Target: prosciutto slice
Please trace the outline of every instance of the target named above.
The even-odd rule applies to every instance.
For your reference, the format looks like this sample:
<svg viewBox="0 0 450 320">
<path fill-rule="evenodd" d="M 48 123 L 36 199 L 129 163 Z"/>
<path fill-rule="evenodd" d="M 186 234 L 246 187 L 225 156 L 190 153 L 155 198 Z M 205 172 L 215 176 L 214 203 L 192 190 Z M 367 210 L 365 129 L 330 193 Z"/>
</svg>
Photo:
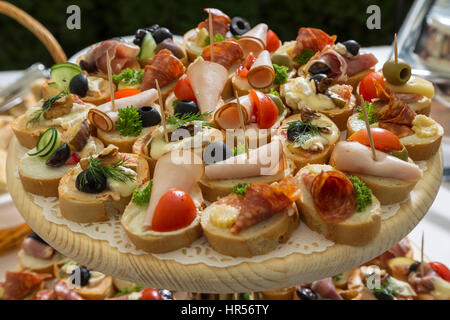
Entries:
<svg viewBox="0 0 450 320">
<path fill-rule="evenodd" d="M 89 51 L 86 55 L 84 61 L 87 65 L 89 70 L 98 70 L 106 74 L 107 74 L 107 61 L 106 52 L 108 52 L 111 62 L 111 68 L 113 73 L 116 74 L 120 73 L 123 69 L 135 66 L 137 62 L 137 56 L 140 50 L 138 46 L 130 43 L 113 40 L 106 40 L 101 43 Z"/>
<path fill-rule="evenodd" d="M 343 57 L 346 61 L 347 65 L 347 76 L 350 77 L 361 72 L 369 69 L 373 67 L 377 64 L 378 61 L 376 57 L 371 53 L 362 53 L 354 57 L 348 58 L 350 57 Z"/>
<path fill-rule="evenodd" d="M 346 81 L 348 78 L 348 65 L 346 59 L 341 55 L 333 49 L 329 49 L 320 53 L 317 59 L 311 59 L 308 63 L 307 69 L 316 62 L 320 62 L 326 64 L 330 69 L 329 74 L 328 72 L 327 76 L 338 81 Z"/>
<path fill-rule="evenodd" d="M 239 38 L 238 42 L 242 48 L 245 58 L 251 51 L 257 57 L 262 51 L 266 49 L 266 38 L 268 27 L 266 23 L 260 23 L 244 34 Z"/>
<path fill-rule="evenodd" d="M 201 113 L 212 112 L 217 108 L 223 90 L 228 78 L 228 72 L 226 68 L 220 64 L 216 63 L 217 62 L 205 61 L 203 58 L 199 57 L 188 67 L 186 74 L 189 79 L 197 101 Z"/>
<path fill-rule="evenodd" d="M 240 60 L 243 56 L 243 52 L 240 45 L 236 41 L 232 40 L 226 40 L 228 41 L 215 42 L 213 45 L 214 62 L 220 64 L 228 69 L 234 64 Z M 202 53 L 202 57 L 207 61 L 211 61 L 211 52 L 209 45 L 203 49 Z"/>
<path fill-rule="evenodd" d="M 385 112 L 379 119 L 379 127 L 383 128 L 390 131 L 400 138 L 415 134 L 412 128 L 412 123 L 415 117 L 416 117 L 416 113 L 403 101 L 394 97 L 392 97 L 389 102 L 388 108 Z"/>
<path fill-rule="evenodd" d="M 248 83 L 253 87 L 259 89 L 266 88 L 272 85 L 274 81 L 275 77 L 275 72 L 271 60 L 270 54 L 267 50 L 263 50 L 259 55 L 251 67 L 247 75 Z"/>
<path fill-rule="evenodd" d="M 184 74 L 185 68 L 181 61 L 173 55 L 171 51 L 167 49 L 164 49 L 160 51 L 153 57 L 151 65 L 146 65 L 144 70 L 144 74 L 141 85 L 141 90 L 147 90 L 152 88 L 156 88 L 156 80 L 158 80 L 158 83 L 161 88 L 182 76 Z"/>
<path fill-rule="evenodd" d="M 214 120 L 217 125 L 222 129 L 236 129 L 240 128 L 239 110 L 238 109 L 237 100 L 235 99 L 221 106 L 214 114 Z M 239 102 L 241 106 L 242 110 L 244 123 L 247 124 L 250 120 L 251 116 L 253 113 L 253 105 L 250 98 L 250 95 L 247 95 L 239 97 Z"/>
<path fill-rule="evenodd" d="M 294 58 L 305 49 L 309 49 L 315 52 L 322 51 L 325 47 L 333 45 L 336 39 L 336 35 L 330 36 L 322 30 L 314 28 L 303 28 L 303 27 L 299 29 L 298 34 L 296 40 L 296 44 L 291 54 L 293 58 Z"/>
<path fill-rule="evenodd" d="M 115 106 L 116 110 L 113 110 L 112 102 L 108 102 L 97 107 L 89 109 L 87 117 L 90 123 L 96 127 L 108 132 L 113 130 L 115 122 L 118 120 L 118 109 L 124 108 L 128 106 L 133 106 L 138 109 L 144 106 L 151 105 L 155 102 L 158 97 L 158 92 L 154 89 L 150 89 L 135 95 L 115 100 Z"/>
<path fill-rule="evenodd" d="M 205 8 L 204 11 L 211 14 L 213 22 L 212 23 L 213 31 L 214 35 L 219 34 L 223 36 L 225 36 L 229 29 L 229 26 L 231 22 L 231 20 L 228 15 L 227 15 L 220 10 L 219 9 L 211 8 Z M 204 28 L 208 30 L 209 33 L 209 18 L 205 19 L 207 20 L 201 22 L 198 26 L 198 30 Z"/>
<path fill-rule="evenodd" d="M 144 223 L 144 229 L 151 229 L 151 225 L 153 217 L 154 211 L 161 197 L 169 190 L 173 188 L 177 188 L 189 193 L 195 185 L 200 179 L 203 174 L 203 165 L 201 159 L 198 158 L 192 153 L 186 150 L 168 152 L 160 158 L 159 158 L 156 164 L 153 177 L 153 182 L 150 201 Z M 179 152 L 183 152 L 186 156 L 185 161 L 179 161 L 180 163 L 176 160 L 181 160 L 179 157 Z"/>
<path fill-rule="evenodd" d="M 342 296 L 338 293 L 331 277 L 320 280 L 316 281 L 314 281 L 311 285 L 311 289 L 318 294 L 321 298 L 325 299 L 338 300 L 343 300 Z"/>
</svg>

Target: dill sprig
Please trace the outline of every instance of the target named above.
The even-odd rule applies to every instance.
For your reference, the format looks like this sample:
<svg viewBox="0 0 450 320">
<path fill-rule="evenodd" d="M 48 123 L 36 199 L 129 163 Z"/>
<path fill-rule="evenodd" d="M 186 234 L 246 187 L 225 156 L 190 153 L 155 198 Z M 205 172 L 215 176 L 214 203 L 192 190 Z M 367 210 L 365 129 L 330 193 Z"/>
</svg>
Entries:
<svg viewBox="0 0 450 320">
<path fill-rule="evenodd" d="M 37 122 L 44 113 L 50 109 L 50 108 L 55 102 L 68 94 L 68 91 L 64 90 L 60 92 L 57 95 L 50 97 L 44 101 L 42 107 L 38 110 L 34 111 L 31 115 L 31 117 L 28 121 L 27 124 L 35 122 Z"/>
<path fill-rule="evenodd" d="M 173 126 L 180 127 L 189 124 L 195 121 L 199 121 L 202 122 L 202 126 L 211 126 L 211 124 L 207 122 L 206 121 L 207 116 L 212 112 L 206 112 L 201 114 L 199 113 L 191 113 L 177 114 L 169 116 L 166 119 L 166 124 L 171 125 L 175 125 Z"/>
<path fill-rule="evenodd" d="M 102 165 L 103 159 L 97 158 L 90 156 L 88 160 L 89 166 L 88 170 L 91 174 L 93 179 L 98 183 L 102 183 L 103 177 L 110 178 L 122 182 L 131 181 L 135 180 L 135 175 L 124 171 L 124 170 L 119 167 L 126 165 L 127 161 L 123 158 L 112 165 L 104 166 Z M 88 183 L 86 175 L 84 175 L 81 181 L 82 186 Z"/>
<path fill-rule="evenodd" d="M 304 122 L 300 120 L 296 120 L 296 121 L 289 122 L 287 129 L 288 133 L 291 132 L 293 133 L 292 139 L 296 144 L 301 145 L 308 140 L 317 135 L 320 135 L 320 131 L 318 126 L 311 123 L 311 120 Z"/>
</svg>

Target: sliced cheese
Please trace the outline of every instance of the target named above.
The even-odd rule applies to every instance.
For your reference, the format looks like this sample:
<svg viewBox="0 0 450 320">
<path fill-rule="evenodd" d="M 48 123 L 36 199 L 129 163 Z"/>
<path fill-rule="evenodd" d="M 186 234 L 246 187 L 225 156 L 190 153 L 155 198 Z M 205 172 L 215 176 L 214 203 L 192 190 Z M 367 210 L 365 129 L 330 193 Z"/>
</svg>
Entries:
<svg viewBox="0 0 450 320">
<path fill-rule="evenodd" d="M 136 178 L 136 172 L 131 169 L 122 166 L 118 167 L 125 172 L 133 176 L 135 178 L 131 180 L 121 181 L 116 180 L 108 177 L 107 180 L 107 185 L 109 189 L 120 194 L 123 197 L 127 197 L 131 195 L 138 185 L 138 182 Z"/>
<path fill-rule="evenodd" d="M 313 110 L 319 111 L 332 109 L 336 107 L 332 99 L 325 95 L 316 92 L 316 87 L 313 80 L 308 81 L 305 77 L 299 77 L 298 78 L 290 79 L 283 85 L 280 94 L 285 97 L 287 105 L 294 109 L 299 110 L 306 106 L 307 106 Z"/>
<path fill-rule="evenodd" d="M 434 97 L 434 87 L 432 83 L 422 78 L 412 76 L 405 84 L 401 85 L 393 85 L 389 83 L 386 83 L 387 88 L 394 92 L 399 93 L 404 93 L 419 94 L 427 97 L 431 99 Z"/>
<path fill-rule="evenodd" d="M 214 204 L 204 210 L 208 212 L 209 216 L 210 223 L 219 228 L 229 228 L 235 223 L 237 216 L 239 212 L 237 208 L 224 204 L 214 205 Z"/>
</svg>

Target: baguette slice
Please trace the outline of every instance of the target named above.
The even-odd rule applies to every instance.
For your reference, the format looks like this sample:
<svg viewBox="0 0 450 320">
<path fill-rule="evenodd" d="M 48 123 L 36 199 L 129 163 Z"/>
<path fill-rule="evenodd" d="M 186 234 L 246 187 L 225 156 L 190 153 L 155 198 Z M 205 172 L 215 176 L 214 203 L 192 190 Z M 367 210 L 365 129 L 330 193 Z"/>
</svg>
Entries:
<svg viewBox="0 0 450 320">
<path fill-rule="evenodd" d="M 240 179 L 230 179 L 214 180 L 210 180 L 204 177 L 200 181 L 200 186 L 202 190 L 203 196 L 206 200 L 212 202 L 231 193 L 234 186 L 240 183 L 263 183 L 270 184 L 281 180 L 285 177 L 293 173 L 295 166 L 293 162 L 289 160 L 289 161 L 283 156 L 280 160 L 280 167 L 278 172 L 274 175 L 264 175 L 253 177 L 248 177 Z"/>
<path fill-rule="evenodd" d="M 97 129 L 97 137 L 105 144 L 103 145 L 108 145 L 112 144 L 118 147 L 120 152 L 127 153 L 132 153 L 133 145 L 139 137 L 139 136 L 122 136 L 119 131 L 115 130 L 108 132 L 106 132 L 100 129 Z M 146 127 L 145 129 L 144 127 L 140 136 L 145 134 L 152 131 L 156 127 Z"/>
<path fill-rule="evenodd" d="M 188 226 L 179 230 L 167 232 L 144 231 L 142 228 L 147 211 L 148 206 L 139 206 L 132 202 L 130 202 L 123 214 L 121 220 L 121 224 L 131 240 L 135 245 L 137 249 L 140 249 L 150 253 L 163 253 L 168 252 L 189 246 L 189 245 L 202 235 L 202 231 L 200 224 L 200 214 L 198 214 L 195 220 Z M 198 209 L 203 207 L 203 199 L 201 191 L 197 184 L 193 189 L 190 194 Z"/>
<path fill-rule="evenodd" d="M 22 249 L 18 252 L 18 260 L 20 268 L 24 270 L 27 270 L 38 273 L 52 273 L 55 263 L 60 263 L 65 257 L 56 251 L 53 256 L 49 259 L 42 259 L 34 257 L 28 254 Z"/>
<path fill-rule="evenodd" d="M 301 208 L 301 218 L 307 224 L 309 228 L 324 235 L 328 239 L 337 243 L 357 246 L 366 244 L 375 238 L 379 232 L 381 224 L 380 209 L 380 203 L 376 197 L 372 195 L 372 204 L 366 207 L 364 211 L 355 213 L 344 221 L 337 223 L 328 223 L 322 220 L 315 208 L 311 194 L 303 182 L 302 174 L 307 171 L 319 172 L 333 170 L 333 167 L 326 165 L 315 164 L 309 165 L 303 168 L 297 173 L 296 177 L 301 185 L 302 197 L 297 201 L 297 205 Z"/>
<path fill-rule="evenodd" d="M 106 190 L 97 194 L 91 194 L 82 192 L 77 189 L 75 184 L 77 176 L 82 170 L 79 164 L 70 170 L 62 177 L 58 187 L 58 192 L 60 203 L 61 214 L 67 219 L 75 222 L 84 223 L 108 220 L 110 215 L 123 213 L 128 203 L 130 202 L 132 195 L 127 196 L 123 196 L 116 192 L 110 190 Z M 137 179 L 138 185 L 149 180 L 149 175 L 148 165 L 145 159 L 134 154 L 125 154 L 129 158 L 133 158 L 137 160 L 137 164 L 135 168 L 131 168 L 137 173 Z"/>
<path fill-rule="evenodd" d="M 264 254 L 274 250 L 281 243 L 285 243 L 299 224 L 299 216 L 295 202 L 290 208 L 277 213 L 268 219 L 260 222 L 245 230 L 236 235 L 232 234 L 228 228 L 221 228 L 216 226 L 210 222 L 210 213 L 214 208 L 214 203 L 203 211 L 201 221 L 201 225 L 211 247 L 218 252 L 227 255 L 235 257 L 251 257 Z"/>
</svg>

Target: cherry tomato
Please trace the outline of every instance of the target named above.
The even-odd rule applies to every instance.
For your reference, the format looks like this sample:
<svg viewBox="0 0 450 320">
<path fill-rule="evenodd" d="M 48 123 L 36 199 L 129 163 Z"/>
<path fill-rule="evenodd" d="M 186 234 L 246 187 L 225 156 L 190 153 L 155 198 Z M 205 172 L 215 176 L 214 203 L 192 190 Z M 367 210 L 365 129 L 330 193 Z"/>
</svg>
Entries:
<svg viewBox="0 0 450 320">
<path fill-rule="evenodd" d="M 268 30 L 266 36 L 266 48 L 269 52 L 273 52 L 275 51 L 280 47 L 281 43 L 276 33 L 271 30 Z"/>
<path fill-rule="evenodd" d="M 182 190 L 174 188 L 166 192 L 159 201 L 156 207 L 152 221 L 152 230 L 159 232 L 164 232 L 178 230 L 191 224 L 196 217 L 197 211 L 195 204 L 189 194 Z"/>
<path fill-rule="evenodd" d="M 263 129 L 267 129 L 273 126 L 277 120 L 278 116 L 278 109 L 274 102 L 268 96 L 261 92 L 256 90 L 249 90 L 250 96 L 251 101 L 255 108 L 254 108 L 256 115 L 256 121 L 258 125 L 258 128 Z"/>
<path fill-rule="evenodd" d="M 374 145 L 376 149 L 384 152 L 394 150 L 402 150 L 402 145 L 399 139 L 396 135 L 385 129 L 379 128 L 372 128 L 371 131 L 374 142 Z M 370 146 L 370 144 L 367 129 L 361 129 L 355 133 L 346 140 L 351 141 L 356 141 L 366 146 Z"/>
<path fill-rule="evenodd" d="M 439 262 L 430 262 L 429 264 L 440 277 L 445 280 L 449 282 L 450 282 L 450 270 L 443 264 Z"/>
<path fill-rule="evenodd" d="M 116 91 L 114 94 L 114 98 L 116 99 L 119 99 L 135 95 L 141 93 L 141 91 L 137 89 L 133 88 L 127 88 Z"/>
<path fill-rule="evenodd" d="M 75 152 L 66 160 L 65 164 L 68 165 L 74 165 L 78 164 L 81 159 L 81 157 L 79 153 Z"/>
<path fill-rule="evenodd" d="M 142 294 L 139 300 L 162 300 L 161 296 L 158 290 L 156 289 L 151 288 L 147 288 L 142 291 Z"/>
<path fill-rule="evenodd" d="M 386 86 L 383 75 L 378 72 L 373 72 L 366 75 L 361 81 L 359 85 L 359 93 L 363 96 L 363 100 L 371 102 L 374 98 L 380 98 L 384 96 L 384 91 Z"/>
<path fill-rule="evenodd" d="M 174 89 L 174 93 L 177 99 L 180 100 L 188 100 L 196 102 L 196 98 L 190 82 L 189 78 L 185 77 L 182 77 L 178 82 Z"/>
<path fill-rule="evenodd" d="M 247 57 L 241 64 L 237 70 L 237 74 L 242 77 L 246 78 L 248 73 L 248 72 L 256 59 L 256 58 L 251 51 Z"/>
</svg>

